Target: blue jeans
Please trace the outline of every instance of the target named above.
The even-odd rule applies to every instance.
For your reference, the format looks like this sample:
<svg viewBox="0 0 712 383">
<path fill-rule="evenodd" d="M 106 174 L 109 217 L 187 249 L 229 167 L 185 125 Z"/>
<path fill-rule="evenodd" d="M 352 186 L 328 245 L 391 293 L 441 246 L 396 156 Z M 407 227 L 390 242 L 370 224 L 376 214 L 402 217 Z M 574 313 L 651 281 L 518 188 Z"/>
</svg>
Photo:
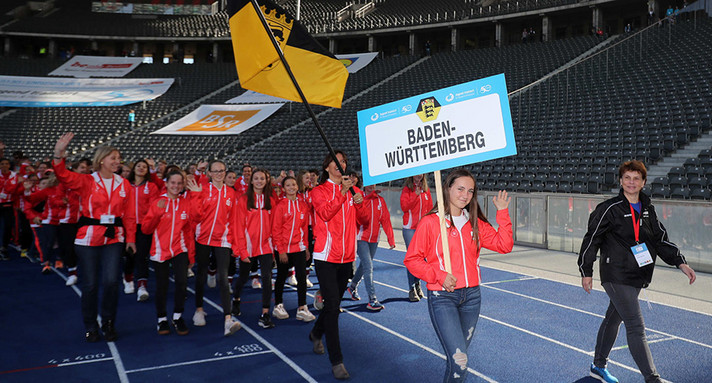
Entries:
<svg viewBox="0 0 712 383">
<path fill-rule="evenodd" d="M 360 260 L 359 265 L 355 273 L 350 286 L 352 290 L 356 290 L 362 278 L 364 279 L 365 284 L 368 296 L 369 296 L 369 302 L 372 302 L 376 300 L 375 287 L 373 283 L 373 265 L 372 261 L 375 257 L 375 253 L 378 247 L 378 242 L 370 242 L 359 240 L 357 243 L 357 252 Z"/>
<path fill-rule="evenodd" d="M 121 280 L 121 258 L 125 245 L 121 243 L 99 246 L 90 246 L 74 245 L 79 262 L 81 288 L 82 294 L 81 301 L 82 315 L 86 330 L 97 330 L 98 299 L 100 271 L 103 291 L 101 310 L 101 316 L 104 323 L 108 320 L 115 321 Z"/>
<path fill-rule="evenodd" d="M 437 335 L 444 349 L 447 359 L 447 366 L 443 382 L 465 382 L 467 375 L 467 350 L 472 339 L 479 316 L 481 301 L 480 286 L 458 289 L 451 293 L 444 291 L 428 291 L 428 306 L 430 317 Z"/>
<path fill-rule="evenodd" d="M 405 244 L 407 249 L 408 248 L 413 237 L 415 233 L 415 229 L 409 229 L 403 228 L 402 231 Z M 409 288 L 411 289 L 415 287 L 416 285 L 420 286 L 420 279 L 417 278 L 406 269 L 407 273 Z"/>
</svg>

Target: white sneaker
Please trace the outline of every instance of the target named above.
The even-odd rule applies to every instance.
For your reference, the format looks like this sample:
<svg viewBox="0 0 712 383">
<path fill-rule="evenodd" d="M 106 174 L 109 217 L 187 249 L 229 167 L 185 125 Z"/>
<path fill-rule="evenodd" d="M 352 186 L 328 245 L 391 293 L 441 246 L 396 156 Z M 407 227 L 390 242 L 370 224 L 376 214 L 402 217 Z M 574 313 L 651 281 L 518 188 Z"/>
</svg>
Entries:
<svg viewBox="0 0 712 383">
<path fill-rule="evenodd" d="M 205 316 L 206 318 L 206 313 L 203 311 L 196 310 L 195 315 L 194 313 L 193 320 L 194 326 L 204 326 L 206 325 L 206 321 Z"/>
<path fill-rule="evenodd" d="M 133 294 L 135 291 L 134 283 L 133 281 L 129 282 L 126 282 L 124 279 L 124 293 L 127 294 Z"/>
<path fill-rule="evenodd" d="M 188 278 L 194 277 L 195 275 L 192 269 L 190 268 L 188 268 L 187 275 Z"/>
<path fill-rule="evenodd" d="M 297 279 L 296 281 L 296 277 L 294 274 L 292 275 L 286 279 L 286 283 L 292 286 L 297 286 L 298 284 Z"/>
<path fill-rule="evenodd" d="M 289 315 L 285 309 L 282 303 L 276 305 L 273 310 L 272 315 L 278 319 L 285 319 L 289 318 Z"/>
<path fill-rule="evenodd" d="M 260 278 L 253 278 L 251 284 L 252 288 L 255 289 L 261 289 L 262 287 L 262 285 L 259 279 Z"/>
<path fill-rule="evenodd" d="M 233 318 L 232 317 L 230 318 L 225 320 L 224 329 L 224 335 L 227 336 L 231 335 L 238 331 L 241 327 L 240 323 Z"/>
<path fill-rule="evenodd" d="M 308 310 L 303 309 L 299 309 L 296 316 L 297 320 L 300 320 L 305 322 L 309 322 L 314 320 L 317 318 L 307 309 Z"/>
<path fill-rule="evenodd" d="M 146 301 L 149 297 L 149 294 L 147 290 L 144 286 L 140 286 L 138 289 L 137 297 L 137 301 L 140 302 Z"/>
<path fill-rule="evenodd" d="M 207 280 L 207 284 L 209 288 L 215 288 L 216 286 L 216 275 L 210 275 L 209 273 Z"/>
<path fill-rule="evenodd" d="M 309 288 L 313 287 L 313 284 L 309 279 L 308 277 L 306 280 L 306 287 Z"/>
<path fill-rule="evenodd" d="M 70 275 L 67 280 L 66 282 L 66 286 L 71 286 L 77 283 L 78 279 L 76 275 Z"/>
</svg>

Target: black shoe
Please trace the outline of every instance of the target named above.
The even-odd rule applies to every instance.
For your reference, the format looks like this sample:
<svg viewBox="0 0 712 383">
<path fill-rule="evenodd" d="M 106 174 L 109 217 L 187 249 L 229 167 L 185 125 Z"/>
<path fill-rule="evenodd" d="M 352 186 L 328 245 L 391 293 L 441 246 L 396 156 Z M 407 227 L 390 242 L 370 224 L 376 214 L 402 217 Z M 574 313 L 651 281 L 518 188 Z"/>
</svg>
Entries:
<svg viewBox="0 0 712 383">
<path fill-rule="evenodd" d="M 421 289 L 421 285 L 419 284 L 418 283 L 415 287 L 416 292 L 421 299 L 425 297 L 425 296 L 422 290 Z"/>
<path fill-rule="evenodd" d="M 159 335 L 166 335 L 170 334 L 170 328 L 167 320 L 163 320 L 159 322 L 157 326 L 157 330 Z"/>
<path fill-rule="evenodd" d="M 233 300 L 232 304 L 232 308 L 231 312 L 233 316 L 240 316 L 241 312 L 240 305 L 240 300 Z"/>
<path fill-rule="evenodd" d="M 313 352 L 316 354 L 324 354 L 325 352 L 324 346 L 322 341 L 320 337 L 318 338 L 311 333 L 310 331 L 309 335 L 309 339 L 313 344 Z"/>
<path fill-rule="evenodd" d="M 173 321 L 173 325 L 175 328 L 176 332 L 180 335 L 186 335 L 189 333 L 189 329 L 182 317 L 179 318 L 174 320 Z"/>
<path fill-rule="evenodd" d="M 93 329 L 91 330 L 87 330 L 85 334 L 85 338 L 87 342 L 89 342 L 93 343 L 99 341 L 100 339 L 99 331 L 97 329 Z"/>
<path fill-rule="evenodd" d="M 420 301 L 420 297 L 414 287 L 411 287 L 410 291 L 409 292 L 409 298 L 410 302 L 418 302 Z"/>
<path fill-rule="evenodd" d="M 0 260 L 4 260 L 5 261 L 10 260 L 10 257 L 5 253 L 4 252 L 0 252 Z"/>
<path fill-rule="evenodd" d="M 265 313 L 263 314 L 262 314 L 258 321 L 258 325 L 263 328 L 267 329 L 274 328 L 275 326 L 271 319 L 271 317 L 269 313 Z"/>
<path fill-rule="evenodd" d="M 334 377 L 339 380 L 345 380 L 350 378 L 350 376 L 343 363 L 339 363 L 339 364 L 332 366 L 332 372 Z"/>
<path fill-rule="evenodd" d="M 118 336 L 114 326 L 113 320 L 106 320 L 108 321 L 104 322 L 101 328 L 105 339 L 108 342 L 112 342 L 116 340 Z"/>
</svg>

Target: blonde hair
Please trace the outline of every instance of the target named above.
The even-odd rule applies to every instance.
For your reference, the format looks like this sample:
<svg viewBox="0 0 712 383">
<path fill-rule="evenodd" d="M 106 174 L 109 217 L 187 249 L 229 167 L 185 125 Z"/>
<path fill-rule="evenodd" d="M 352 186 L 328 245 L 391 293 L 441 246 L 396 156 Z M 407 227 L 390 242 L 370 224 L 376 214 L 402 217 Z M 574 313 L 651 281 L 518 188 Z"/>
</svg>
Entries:
<svg viewBox="0 0 712 383">
<path fill-rule="evenodd" d="M 103 159 L 110 155 L 111 153 L 116 152 L 120 152 L 115 147 L 111 146 L 100 146 L 97 150 L 94 156 L 93 163 L 93 171 L 100 171 Z"/>
<path fill-rule="evenodd" d="M 421 189 L 426 192 L 429 192 L 429 188 L 426 175 L 424 174 L 423 173 L 422 178 L 420 184 Z M 410 189 L 414 191 L 415 187 L 412 175 L 406 179 L 404 183 L 404 186 L 409 188 Z"/>
</svg>

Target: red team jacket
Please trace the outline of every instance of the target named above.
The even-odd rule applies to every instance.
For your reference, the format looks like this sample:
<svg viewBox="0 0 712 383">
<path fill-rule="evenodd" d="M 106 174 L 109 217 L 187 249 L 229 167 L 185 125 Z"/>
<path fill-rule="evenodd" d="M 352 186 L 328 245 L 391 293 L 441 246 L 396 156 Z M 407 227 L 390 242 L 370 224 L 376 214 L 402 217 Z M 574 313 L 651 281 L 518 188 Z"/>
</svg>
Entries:
<svg viewBox="0 0 712 383">
<path fill-rule="evenodd" d="M 461 231 L 447 221 L 448 242 L 453 275 L 457 278 L 456 289 L 478 286 L 480 283 L 479 254 L 482 247 L 501 253 L 511 252 L 513 245 L 512 225 L 509 216 L 508 209 L 497 211 L 496 219 L 500 229 L 495 230 L 490 224 L 478 219 L 479 245 L 472 239 L 472 227 L 469 221 L 463 226 Z M 437 214 L 429 214 L 422 219 L 410 244 L 403 263 L 414 276 L 427 282 L 427 290 L 438 291 L 444 290 L 442 285 L 447 275 L 443 258 L 439 220 Z"/>
<path fill-rule="evenodd" d="M 360 240 L 376 244 L 379 240 L 380 228 L 382 227 L 387 236 L 388 242 L 391 247 L 395 246 L 393 230 L 389 212 L 384 198 L 380 196 L 378 192 L 375 191 L 364 197 L 363 206 L 358 217 L 358 229 L 357 240 Z"/>
<path fill-rule="evenodd" d="M 134 200 L 134 208 L 136 212 L 136 225 L 140 224 L 148 211 L 151 203 L 159 197 L 159 190 L 155 183 L 147 181 L 145 181 L 139 185 L 131 185 L 134 189 L 134 194 L 136 197 Z"/>
<path fill-rule="evenodd" d="M 272 221 L 271 210 L 264 209 L 264 194 L 255 194 L 255 204 L 256 208 L 247 210 L 247 195 L 243 194 L 239 199 L 235 211 L 235 243 L 234 254 L 244 260 L 256 256 L 266 254 L 270 254 L 274 252 L 271 235 Z M 277 202 L 276 198 L 271 198 L 271 208 L 275 209 Z"/>
<path fill-rule="evenodd" d="M 53 164 L 56 176 L 66 187 L 77 190 L 81 198 L 81 215 L 95 219 L 100 219 L 102 215 L 112 215 L 122 218 L 123 227 L 116 227 L 116 234 L 114 238 L 105 237 L 106 227 L 99 225 L 91 225 L 79 227 L 75 241 L 75 245 L 90 246 L 99 246 L 122 242 L 135 243 L 135 233 L 136 227 L 133 188 L 128 181 L 118 175 L 114 175 L 111 185 L 113 186 L 110 197 L 99 174 L 95 172 L 90 175 L 76 173 L 66 169 L 64 159 L 58 164 Z"/>
<path fill-rule="evenodd" d="M 299 198 L 293 201 L 286 198 L 278 203 L 277 207 L 273 209 L 272 218 L 273 222 L 272 229 L 272 235 L 275 248 L 280 254 L 285 253 L 292 253 L 304 251 L 308 248 L 308 228 L 311 211 L 309 205 Z"/>
<path fill-rule="evenodd" d="M 16 191 L 17 186 L 18 188 L 19 181 L 16 173 L 12 171 L 7 172 L 9 173 L 3 174 L 0 173 L 0 205 L 9 204 L 13 202 L 13 195 Z"/>
<path fill-rule="evenodd" d="M 68 189 L 67 187 L 60 183 L 59 187 L 64 193 L 65 198 L 67 202 L 67 207 L 64 213 L 60 218 L 60 223 L 66 223 L 73 224 L 77 223 L 80 216 L 80 194 L 76 190 Z"/>
<path fill-rule="evenodd" d="M 33 218 L 38 216 L 42 219 L 42 224 L 59 225 L 61 219 L 67 215 L 68 205 L 65 200 L 66 196 L 64 187 L 58 186 L 50 187 L 40 190 L 38 190 L 26 196 L 26 199 L 29 203 L 29 205 L 34 206 L 44 201 L 45 205 L 43 211 L 37 215 L 30 212 L 26 212 L 26 215 L 30 214 Z"/>
<path fill-rule="evenodd" d="M 234 236 L 232 228 L 234 206 L 236 202 L 235 197 L 235 193 L 233 189 L 224 184 L 220 190 L 211 183 L 203 186 L 202 192 L 198 193 L 191 193 L 191 202 L 194 213 L 198 223 L 195 228 L 195 237 L 197 242 L 203 245 L 218 247 L 233 248 Z"/>
<path fill-rule="evenodd" d="M 404 187 L 401 193 L 400 201 L 401 209 L 404 213 L 403 218 L 403 228 L 408 229 L 416 229 L 419 221 L 433 208 L 433 202 L 429 192 L 423 192 L 419 195 L 416 194 L 415 190 L 405 187 Z"/>
<path fill-rule="evenodd" d="M 152 235 L 152 243 L 150 253 L 150 259 L 157 262 L 162 262 L 169 260 L 182 253 L 187 252 L 191 263 L 194 263 L 195 255 L 195 244 L 190 216 L 191 212 L 191 205 L 189 200 L 184 197 L 172 199 L 164 195 L 149 204 L 147 213 L 142 221 L 141 230 L 144 234 Z M 166 201 L 163 208 L 158 207 L 159 201 Z"/>
<path fill-rule="evenodd" d="M 342 186 L 328 180 L 311 190 L 311 196 L 315 217 L 313 224 L 313 231 L 315 242 L 313 259 L 334 263 L 344 263 L 353 262 L 355 258 L 356 236 L 356 210 L 361 208 L 362 204 L 354 204 L 352 195 L 348 191 L 345 196 L 341 194 Z M 355 191 L 361 193 L 356 187 Z"/>
</svg>

